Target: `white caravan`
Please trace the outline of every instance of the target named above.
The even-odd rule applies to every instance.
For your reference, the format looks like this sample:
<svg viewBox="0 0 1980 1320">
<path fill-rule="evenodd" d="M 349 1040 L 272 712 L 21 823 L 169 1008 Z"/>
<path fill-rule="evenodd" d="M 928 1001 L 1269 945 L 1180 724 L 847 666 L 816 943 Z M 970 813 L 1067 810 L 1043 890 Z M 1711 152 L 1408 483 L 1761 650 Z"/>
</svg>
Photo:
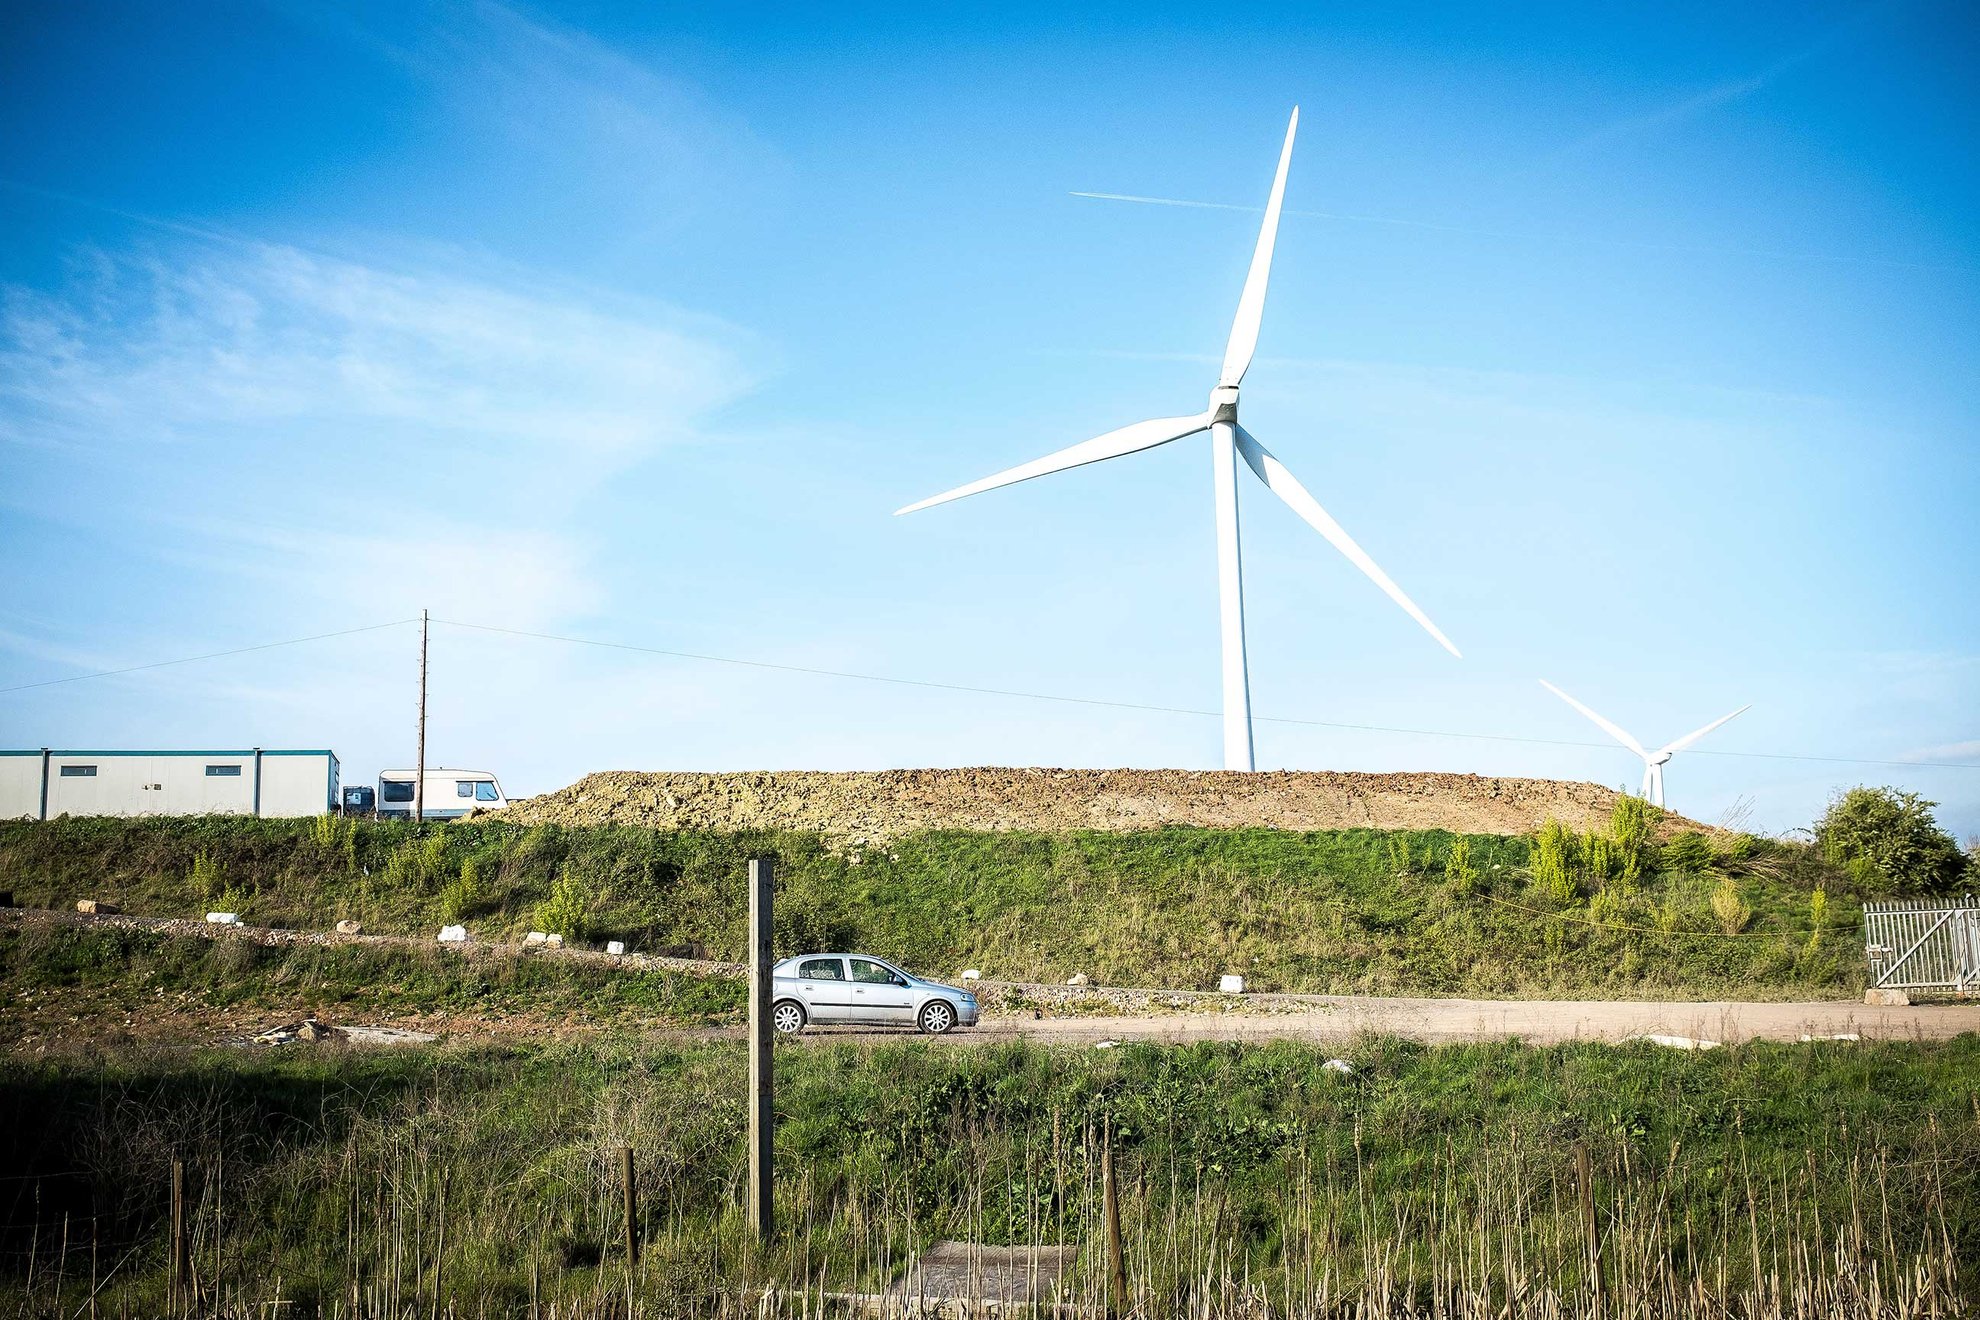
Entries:
<svg viewBox="0 0 1980 1320">
<path fill-rule="evenodd" d="M 494 774 L 487 771 L 430 767 L 424 771 L 422 814 L 428 821 L 459 818 L 472 809 L 493 810 L 507 806 L 507 800 Z M 418 772 L 411 769 L 381 771 L 379 779 L 375 814 L 382 819 L 410 819 L 414 815 Z"/>
</svg>

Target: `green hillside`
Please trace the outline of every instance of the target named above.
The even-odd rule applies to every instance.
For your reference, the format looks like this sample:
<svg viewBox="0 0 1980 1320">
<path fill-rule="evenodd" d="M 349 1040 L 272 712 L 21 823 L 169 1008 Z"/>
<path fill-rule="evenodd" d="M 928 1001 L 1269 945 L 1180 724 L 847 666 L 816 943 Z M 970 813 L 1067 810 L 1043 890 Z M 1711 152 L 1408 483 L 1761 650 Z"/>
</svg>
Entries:
<svg viewBox="0 0 1980 1320">
<path fill-rule="evenodd" d="M 24 906 L 67 907 L 82 896 L 112 899 L 134 915 L 195 916 L 214 908 L 240 911 L 253 923 L 323 929 L 352 917 L 374 932 L 430 935 L 442 922 L 463 921 L 484 940 L 544 929 L 635 948 L 737 959 L 743 947 L 745 859 L 758 854 L 779 859 L 778 948 L 857 947 L 941 976 L 975 966 L 988 978 L 1058 981 L 1080 971 L 1105 984 L 1212 989 L 1220 973 L 1241 972 L 1257 990 L 1472 995 L 1717 997 L 1854 993 L 1862 983 L 1857 907 L 1843 878 L 1808 849 L 1747 836 L 1682 834 L 1659 844 L 1636 806 L 1596 836 L 1551 829 L 1529 838 L 1394 832 L 1165 829 L 1136 833 L 923 833 L 862 855 L 844 855 L 811 834 L 659 832 L 633 828 L 249 819 L 68 819 L 0 824 L 0 883 Z"/>
</svg>

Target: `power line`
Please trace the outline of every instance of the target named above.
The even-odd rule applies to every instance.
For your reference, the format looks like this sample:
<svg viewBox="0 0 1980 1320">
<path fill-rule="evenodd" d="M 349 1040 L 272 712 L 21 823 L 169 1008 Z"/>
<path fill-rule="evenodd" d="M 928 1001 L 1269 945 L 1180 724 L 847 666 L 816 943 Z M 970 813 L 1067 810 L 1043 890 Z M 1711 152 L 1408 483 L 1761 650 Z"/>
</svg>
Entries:
<svg viewBox="0 0 1980 1320">
<path fill-rule="evenodd" d="M 400 620 L 185 657 L 105 670 L 86 672 L 65 677 L 0 688 L 0 693 L 8 693 L 203 661 L 313 642 L 400 626 L 419 621 L 415 619 Z"/>
<path fill-rule="evenodd" d="M 435 618 L 436 623 L 481 632 L 703 662 L 933 690 L 1174 715 L 1221 718 L 1218 711 L 959 684 L 748 659 Z M 1255 714 L 1254 720 L 1295 726 L 1536 745 L 1618 750 L 1606 743 L 1444 730 L 1430 730 Z M 1980 764 L 1883 760 L 1791 754 L 1694 749 L 1690 754 L 1912 768 L 1980 769 Z"/>
</svg>

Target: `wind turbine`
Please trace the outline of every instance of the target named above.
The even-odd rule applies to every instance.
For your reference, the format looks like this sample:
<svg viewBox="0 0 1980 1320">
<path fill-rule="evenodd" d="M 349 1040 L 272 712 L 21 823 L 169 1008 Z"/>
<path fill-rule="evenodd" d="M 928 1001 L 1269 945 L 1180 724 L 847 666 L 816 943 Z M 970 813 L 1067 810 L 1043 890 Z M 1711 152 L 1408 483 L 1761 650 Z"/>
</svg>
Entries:
<svg viewBox="0 0 1980 1320">
<path fill-rule="evenodd" d="M 1223 686 L 1224 751 L 1226 769 L 1251 771 L 1254 763 L 1243 612 L 1236 463 L 1240 456 L 1258 479 L 1342 553 L 1455 657 L 1460 654 L 1454 645 L 1360 547 L 1271 453 L 1237 422 L 1239 387 L 1256 349 L 1285 185 L 1300 113 L 1293 108 L 1259 236 L 1231 330 L 1219 378 L 1202 413 L 1135 423 L 897 510 L 905 514 L 1036 477 L 1145 450 L 1206 431 L 1211 433 L 1215 500 Z"/>
<path fill-rule="evenodd" d="M 1666 745 L 1655 752 L 1646 751 L 1640 743 L 1627 732 L 1546 680 L 1541 679 L 1541 685 L 1564 701 L 1644 760 L 1646 770 L 1641 794 L 1661 809 L 1665 804 L 1663 768 L 1677 752 L 1691 745 L 1710 732 L 1751 708 L 1750 703 Z"/>
</svg>

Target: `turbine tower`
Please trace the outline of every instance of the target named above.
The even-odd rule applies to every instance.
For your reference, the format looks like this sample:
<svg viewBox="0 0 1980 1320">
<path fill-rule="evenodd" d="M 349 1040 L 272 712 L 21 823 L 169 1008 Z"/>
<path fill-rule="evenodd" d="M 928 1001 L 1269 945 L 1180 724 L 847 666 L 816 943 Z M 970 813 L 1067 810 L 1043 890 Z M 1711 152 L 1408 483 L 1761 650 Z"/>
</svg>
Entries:
<svg viewBox="0 0 1980 1320">
<path fill-rule="evenodd" d="M 1285 186 L 1298 122 L 1298 107 L 1293 109 L 1259 236 L 1232 327 L 1219 378 L 1203 413 L 1141 421 L 899 509 L 902 515 L 1036 477 L 1145 450 L 1208 431 L 1212 441 L 1221 636 L 1225 767 L 1232 770 L 1252 771 L 1254 760 L 1244 627 L 1236 462 L 1240 457 L 1258 479 L 1343 554 L 1455 657 L 1460 654 L 1453 644 L 1317 502 L 1289 471 L 1238 423 L 1239 388 L 1256 349 Z"/>
<path fill-rule="evenodd" d="M 1646 751 L 1630 734 L 1546 680 L 1541 679 L 1541 685 L 1568 704 L 1644 760 L 1645 774 L 1641 795 L 1660 808 L 1665 806 L 1663 767 L 1680 751 L 1750 708 L 1750 703 L 1666 745 L 1655 752 Z"/>
</svg>

